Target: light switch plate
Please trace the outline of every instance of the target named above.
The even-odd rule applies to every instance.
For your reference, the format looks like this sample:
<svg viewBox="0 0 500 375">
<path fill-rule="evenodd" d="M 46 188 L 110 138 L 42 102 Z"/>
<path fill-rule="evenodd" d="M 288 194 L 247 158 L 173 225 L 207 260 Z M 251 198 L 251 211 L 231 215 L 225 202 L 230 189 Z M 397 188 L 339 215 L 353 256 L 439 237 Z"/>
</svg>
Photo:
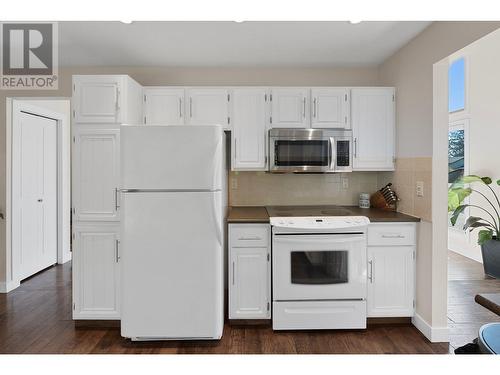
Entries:
<svg viewBox="0 0 500 375">
<path fill-rule="evenodd" d="M 422 181 L 417 181 L 416 184 L 416 195 L 419 197 L 423 197 L 424 195 L 424 182 Z"/>
<path fill-rule="evenodd" d="M 231 189 L 237 189 L 238 187 L 238 183 L 237 178 L 233 177 L 231 179 Z"/>
<path fill-rule="evenodd" d="M 342 188 L 344 189 L 348 189 L 349 187 L 349 179 L 347 177 L 343 177 L 341 178 L 342 184 Z"/>
</svg>

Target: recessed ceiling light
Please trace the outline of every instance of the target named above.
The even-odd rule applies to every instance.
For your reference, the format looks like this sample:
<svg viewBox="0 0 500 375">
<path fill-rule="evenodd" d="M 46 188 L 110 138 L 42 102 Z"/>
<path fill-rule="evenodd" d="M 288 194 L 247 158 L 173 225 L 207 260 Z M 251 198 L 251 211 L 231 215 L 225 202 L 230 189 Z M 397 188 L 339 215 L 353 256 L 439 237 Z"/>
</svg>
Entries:
<svg viewBox="0 0 500 375">
<path fill-rule="evenodd" d="M 121 20 L 122 23 L 126 24 L 130 24 L 134 21 L 130 20 Z"/>
<path fill-rule="evenodd" d="M 349 23 L 354 24 L 358 24 L 362 22 L 361 20 L 350 20 Z"/>
</svg>

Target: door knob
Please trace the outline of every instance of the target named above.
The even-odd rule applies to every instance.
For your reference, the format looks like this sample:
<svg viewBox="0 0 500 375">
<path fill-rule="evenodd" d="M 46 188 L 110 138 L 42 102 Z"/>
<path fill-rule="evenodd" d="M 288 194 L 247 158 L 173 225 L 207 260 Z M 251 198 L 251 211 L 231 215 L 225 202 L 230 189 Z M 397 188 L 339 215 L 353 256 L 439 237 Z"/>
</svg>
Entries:
<svg viewBox="0 0 500 375">
<path fill-rule="evenodd" d="M 43 202 L 43 199 L 39 198 L 41 199 L 36 200 L 39 202 Z"/>
</svg>

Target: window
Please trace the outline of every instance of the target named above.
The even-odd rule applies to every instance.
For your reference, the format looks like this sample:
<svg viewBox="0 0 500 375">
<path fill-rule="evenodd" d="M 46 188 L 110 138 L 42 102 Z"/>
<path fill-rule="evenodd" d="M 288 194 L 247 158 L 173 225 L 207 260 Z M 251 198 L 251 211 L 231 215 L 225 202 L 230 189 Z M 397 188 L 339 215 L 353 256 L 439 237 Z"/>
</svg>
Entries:
<svg viewBox="0 0 500 375">
<path fill-rule="evenodd" d="M 449 68 L 448 85 L 448 94 L 449 98 L 448 102 L 449 106 L 449 113 L 465 110 L 465 61 L 463 57 L 451 63 Z"/>
<path fill-rule="evenodd" d="M 464 133 L 464 129 L 450 128 L 449 131 L 449 137 L 448 160 L 448 183 L 450 184 L 455 182 L 459 178 L 464 177 L 464 164 L 465 152 Z"/>
<path fill-rule="evenodd" d="M 448 137 L 449 141 L 448 146 L 448 180 L 449 186 L 462 176 L 469 174 L 468 165 L 469 164 L 468 135 L 469 119 L 463 119 L 465 120 L 455 121 L 449 124 L 449 133 Z M 452 226 L 450 220 L 452 213 L 449 213 L 448 222 L 450 229 L 453 229 L 462 232 L 463 225 L 465 224 L 465 219 L 468 215 L 468 209 L 460 214 L 454 227 Z M 468 199 L 464 202 L 468 204 Z"/>
</svg>

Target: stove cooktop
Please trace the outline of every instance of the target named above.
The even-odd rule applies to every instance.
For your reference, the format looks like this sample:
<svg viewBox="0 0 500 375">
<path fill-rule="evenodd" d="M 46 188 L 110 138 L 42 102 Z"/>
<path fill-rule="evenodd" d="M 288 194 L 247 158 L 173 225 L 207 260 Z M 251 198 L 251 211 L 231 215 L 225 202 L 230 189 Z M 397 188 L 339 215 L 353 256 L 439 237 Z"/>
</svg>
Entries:
<svg viewBox="0 0 500 375">
<path fill-rule="evenodd" d="M 332 206 L 328 207 L 322 206 L 267 206 L 266 209 L 270 217 L 298 217 L 315 216 L 319 217 L 326 216 L 355 216 L 356 214 L 351 210 L 347 207 L 339 206 Z"/>
</svg>

